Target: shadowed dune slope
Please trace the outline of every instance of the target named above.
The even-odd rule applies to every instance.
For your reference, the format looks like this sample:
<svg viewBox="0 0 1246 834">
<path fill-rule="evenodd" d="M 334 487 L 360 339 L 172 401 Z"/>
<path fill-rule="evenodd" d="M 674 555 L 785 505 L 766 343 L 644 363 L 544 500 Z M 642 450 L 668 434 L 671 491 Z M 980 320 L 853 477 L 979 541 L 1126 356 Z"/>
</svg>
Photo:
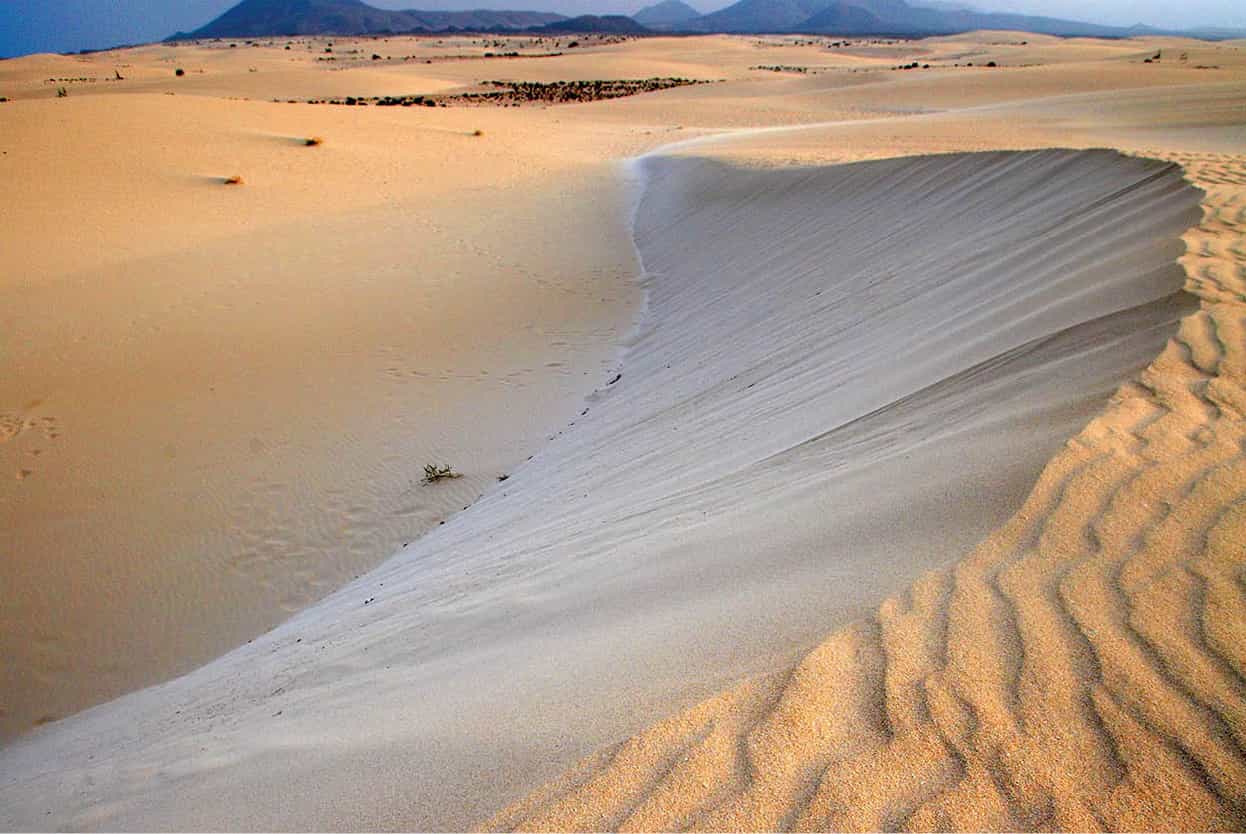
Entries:
<svg viewBox="0 0 1246 834">
<path fill-rule="evenodd" d="M 1188 290 L 1201 300 L 1155 360 L 1049 462 L 1021 509 L 955 566 L 928 574 L 859 620 L 834 632 L 786 672 L 754 678 L 599 753 L 490 821 L 495 828 L 553 829 L 1241 830 L 1246 823 L 1246 426 L 1246 250 L 1242 236 L 1246 165 L 1240 156 L 1174 155 L 1205 193 L 1203 221 L 1186 233 Z"/>
<path fill-rule="evenodd" d="M 1019 507 L 1045 462 L 1161 350 L 1194 301 L 1182 292 L 1180 233 L 1199 221 L 1198 194 L 1172 165 L 1103 151 L 966 154 L 815 168 L 750 170 L 711 161 L 654 157 L 639 161 L 648 186 L 636 211 L 650 307 L 629 348 L 622 376 L 590 397 L 584 412 L 509 480 L 368 575 L 297 615 L 275 631 L 184 677 L 43 728 L 0 752 L 0 825 L 5 827 L 459 829 L 538 786 L 598 747 L 748 675 L 773 673 L 878 601 L 970 549 Z M 1111 582 L 1062 583 L 1040 548 L 1044 536 L 1088 554 L 1105 545 L 1077 532 L 1078 517 L 1112 518 L 1101 507 L 1148 453 L 1144 427 L 1162 411 L 1158 395 L 1127 389 L 1128 431 L 1090 429 L 1110 450 L 1082 443 L 1070 453 L 1087 465 L 1053 469 L 1003 541 L 815 651 L 794 674 L 746 687 L 608 757 L 610 766 L 563 803 L 523 805 L 500 824 L 605 827 L 633 819 L 661 827 L 699 820 L 709 827 L 788 825 L 809 809 L 843 809 L 845 824 L 890 825 L 926 789 L 993 783 L 1027 721 L 1027 692 L 1056 680 L 1079 721 L 1145 731 L 1111 677 L 1089 673 L 1096 659 L 1084 633 L 1121 628 L 1125 610 Z M 1052 758 L 1031 757 L 1025 779 L 1055 783 L 1050 764 L 1078 752 L 1079 725 L 1043 722 Z M 1194 475 L 1231 450 L 1197 436 L 1164 447 Z M 1217 672 L 1204 696 L 1231 704 L 1239 684 L 1211 654 L 1182 658 Z M 1052 644 L 1056 661 L 1032 669 L 1018 647 L 1031 630 Z M 1237 759 L 1217 740 L 1200 766 L 1231 784 Z M 1217 739 L 1208 711 L 1176 693 L 1187 727 Z M 1009 597 L 1035 576 L 1054 584 L 1032 611 Z M 953 822 L 976 806 L 953 793 L 925 819 Z M 1155 485 L 1153 511 L 1161 514 L 1180 505 L 1181 481 Z M 1010 547 L 1040 554 L 1038 563 L 997 578 Z M 1000 818 L 1022 824 L 1028 810 L 999 785 Z M 866 761 L 861 774 L 818 781 L 830 761 Z M 1164 674 L 1141 646 L 1119 668 Z M 1116 773 L 1133 754 L 1124 741 L 1103 755 Z M 1193 573 L 1163 593 L 1206 593 Z M 1110 717 L 1092 718 L 1092 694 Z M 1060 606 L 1086 610 L 1077 624 Z"/>
</svg>

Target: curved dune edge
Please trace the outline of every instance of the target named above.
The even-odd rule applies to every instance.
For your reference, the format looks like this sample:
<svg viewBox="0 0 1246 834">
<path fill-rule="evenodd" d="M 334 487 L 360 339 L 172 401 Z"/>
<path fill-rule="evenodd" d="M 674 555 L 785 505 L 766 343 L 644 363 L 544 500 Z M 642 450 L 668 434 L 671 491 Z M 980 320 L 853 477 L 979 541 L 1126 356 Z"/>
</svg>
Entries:
<svg viewBox="0 0 1246 834">
<path fill-rule="evenodd" d="M 824 637 L 973 547 L 1016 512 L 1047 460 L 1162 349 L 1196 301 L 1184 292 L 1180 236 L 1201 217 L 1201 193 L 1184 181 L 1178 166 L 1106 151 L 1044 150 L 911 156 L 839 166 L 736 167 L 711 158 L 648 157 L 640 165 L 649 177 L 633 225 L 651 304 L 629 343 L 621 374 L 590 396 L 565 430 L 472 505 L 378 567 L 262 637 L 182 677 L 55 722 L 0 750 L 0 828 L 27 830 L 460 830 L 538 787 L 584 756 L 748 677 L 786 670 Z"/>
<path fill-rule="evenodd" d="M 485 823 L 488 829 L 560 830 L 749 829 L 1240 829 L 1246 824 L 1246 276 L 1246 156 L 1242 155 L 1147 154 L 1183 164 L 1188 179 L 1205 191 L 1203 222 L 1185 235 L 1187 288 L 1201 303 L 1140 378 L 1121 386 L 1104 411 L 1049 462 L 1021 510 L 954 567 L 930 573 L 868 617 L 833 633 L 785 674 L 750 680 L 595 755 Z"/>
</svg>

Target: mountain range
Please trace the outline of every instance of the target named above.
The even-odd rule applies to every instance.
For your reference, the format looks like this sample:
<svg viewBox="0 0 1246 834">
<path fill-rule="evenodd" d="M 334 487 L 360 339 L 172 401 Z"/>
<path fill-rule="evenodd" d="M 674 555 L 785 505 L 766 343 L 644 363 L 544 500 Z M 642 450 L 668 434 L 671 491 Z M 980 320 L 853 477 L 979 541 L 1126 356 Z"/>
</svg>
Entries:
<svg viewBox="0 0 1246 834">
<path fill-rule="evenodd" d="M 681 0 L 663 0 L 628 17 L 620 15 L 586 15 L 575 18 L 539 11 L 472 10 L 468 11 L 382 10 L 358 0 L 244 0 L 197 31 L 172 35 L 170 40 L 213 38 L 245 38 L 302 35 L 349 35 L 455 31 L 595 32 L 629 34 L 652 32 L 718 33 L 798 33 L 859 36 L 867 35 L 918 36 L 949 34 L 984 29 L 1022 31 L 1060 36 L 1125 37 L 1147 34 L 1186 34 L 1212 38 L 1241 36 L 1245 33 L 1224 31 L 1175 33 L 1139 26 L 1124 28 L 1047 17 L 979 11 L 951 3 L 910 4 L 904 0 L 742 0 L 710 14 L 701 14 Z"/>
<path fill-rule="evenodd" d="M 372 7 L 359 0 L 243 0 L 205 26 L 188 33 L 177 33 L 168 40 L 223 38 L 245 38 L 300 35 L 356 35 L 449 30 L 453 29 L 478 31 L 520 30 L 565 20 L 565 15 L 535 11 L 480 10 L 460 11 L 388 10 Z"/>
<path fill-rule="evenodd" d="M 552 22 L 539 27 L 539 31 L 550 32 L 577 33 L 627 34 L 644 34 L 651 31 L 633 18 L 623 15 L 583 15 L 576 17 Z"/>
<path fill-rule="evenodd" d="M 729 7 L 685 23 L 685 27 L 691 31 L 747 33 L 768 32 L 795 32 L 816 34 L 863 35 L 905 35 L 912 36 L 946 34 L 983 29 L 1014 30 L 1065 36 L 1125 37 L 1138 34 L 1139 30 L 1044 17 L 973 11 L 968 9 L 923 7 L 911 5 L 903 0 L 740 0 Z"/>
<path fill-rule="evenodd" d="M 662 0 L 662 2 L 643 8 L 632 16 L 633 20 L 642 25 L 655 31 L 676 30 L 692 21 L 702 17 L 701 13 L 681 0 Z"/>
</svg>

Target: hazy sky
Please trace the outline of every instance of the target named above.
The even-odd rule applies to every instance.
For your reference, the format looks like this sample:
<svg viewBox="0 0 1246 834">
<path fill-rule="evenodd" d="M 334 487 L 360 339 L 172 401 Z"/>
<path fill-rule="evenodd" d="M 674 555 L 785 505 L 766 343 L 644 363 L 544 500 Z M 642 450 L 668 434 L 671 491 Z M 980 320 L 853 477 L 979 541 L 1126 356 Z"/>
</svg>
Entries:
<svg viewBox="0 0 1246 834">
<path fill-rule="evenodd" d="M 234 4 L 237 0 L 0 0 L 0 57 L 43 51 L 60 52 L 158 40 L 176 31 L 196 29 Z M 1239 0 L 996 0 L 966 0 L 967 4 L 983 9 L 1012 11 L 1127 26 L 1140 22 L 1160 27 L 1180 28 L 1218 26 L 1246 29 L 1246 2 Z M 653 0 L 373 0 L 372 5 L 385 8 L 435 8 L 439 9 L 500 8 L 548 10 L 569 14 L 633 12 Z M 729 0 L 690 0 L 692 5 L 705 12 L 727 5 Z"/>
</svg>

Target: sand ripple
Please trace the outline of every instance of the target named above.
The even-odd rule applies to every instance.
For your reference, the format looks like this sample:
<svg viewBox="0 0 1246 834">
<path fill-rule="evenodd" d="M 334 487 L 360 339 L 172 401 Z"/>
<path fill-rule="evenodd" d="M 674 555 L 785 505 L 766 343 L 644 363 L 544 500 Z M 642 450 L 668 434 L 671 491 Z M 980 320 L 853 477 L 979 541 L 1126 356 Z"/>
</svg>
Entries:
<svg viewBox="0 0 1246 834">
<path fill-rule="evenodd" d="M 1205 215 L 1177 165 L 1107 152 L 1046 151 L 915 157 L 820 168 L 755 170 L 699 159 L 652 158 L 635 228 L 650 304 L 623 363 L 529 462 L 392 559 L 266 634 L 188 675 L 45 726 L 0 750 L 0 828 L 457 830 L 533 790 L 585 755 L 742 679 L 750 681 L 605 752 L 494 822 L 501 827 L 1129 827 L 1138 818 L 1182 827 L 1232 824 L 1241 784 L 1240 718 L 1241 585 L 1232 504 L 1241 490 L 1240 348 L 1236 303 L 1203 304 L 1182 291 L 1181 235 Z M 1221 259 L 1209 265 L 1223 284 L 1237 267 Z M 950 565 L 1000 527 L 967 561 Z"/>
<path fill-rule="evenodd" d="M 495 828 L 560 829 L 1241 829 L 1246 823 L 1246 426 L 1246 157 L 1222 155 L 1171 156 L 1205 192 L 1203 222 L 1186 235 L 1188 290 L 1202 301 L 1157 358 L 1049 462 L 1021 510 L 955 566 L 929 574 L 861 620 L 835 632 L 785 674 L 750 680 L 598 754 L 489 822 Z"/>
</svg>

